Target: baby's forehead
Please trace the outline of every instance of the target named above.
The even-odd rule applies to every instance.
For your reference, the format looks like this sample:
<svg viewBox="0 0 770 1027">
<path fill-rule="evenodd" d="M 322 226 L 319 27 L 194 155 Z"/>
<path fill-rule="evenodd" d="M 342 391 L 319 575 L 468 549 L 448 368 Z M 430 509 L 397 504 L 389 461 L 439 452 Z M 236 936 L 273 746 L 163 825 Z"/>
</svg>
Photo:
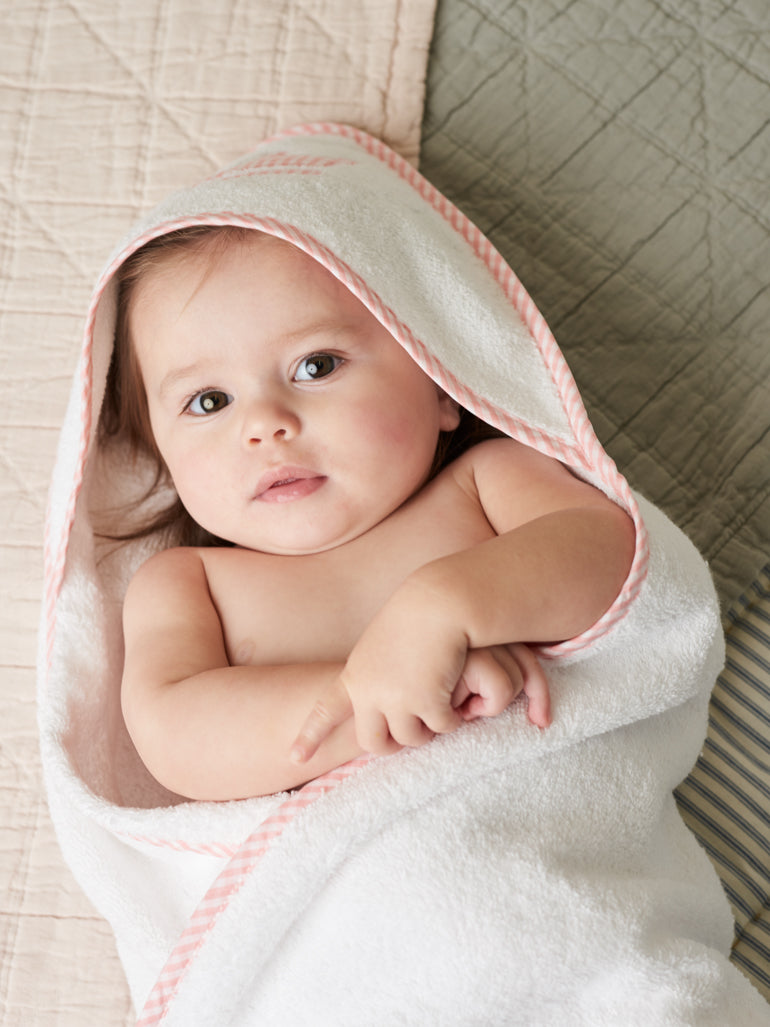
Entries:
<svg viewBox="0 0 770 1027">
<path fill-rule="evenodd" d="M 193 299 L 214 273 L 240 252 L 253 253 L 257 247 L 266 249 L 276 243 L 290 245 L 259 231 L 237 227 L 196 227 L 172 232 L 154 239 L 130 256 L 118 273 L 121 283 L 127 286 L 127 304 L 132 311 L 149 299 L 159 301 L 183 280 L 189 279 L 189 299 Z"/>
<path fill-rule="evenodd" d="M 131 290 L 127 297 L 130 333 L 135 346 L 150 326 L 153 336 L 161 324 L 168 325 L 196 309 L 207 318 L 218 308 L 229 317 L 234 310 L 254 319 L 255 326 L 265 319 L 269 323 L 276 309 L 276 295 L 283 301 L 282 328 L 289 334 L 307 334 L 307 324 L 322 324 L 331 330 L 360 330 L 365 321 L 398 342 L 362 299 L 340 278 L 310 253 L 282 238 L 256 229 L 214 229 L 203 231 L 178 232 L 150 243 L 145 253 L 134 256 L 145 264 L 131 269 Z"/>
<path fill-rule="evenodd" d="M 187 228 L 174 230 L 155 237 L 131 253 L 118 270 L 117 277 L 120 283 L 133 286 L 188 266 L 207 268 L 215 266 L 230 253 L 247 247 L 250 251 L 257 246 L 265 248 L 277 246 L 294 248 L 291 244 L 258 230 L 237 226 L 192 226 Z"/>
<path fill-rule="evenodd" d="M 346 286 L 316 258 L 291 242 L 280 237 L 255 229 L 225 226 L 210 228 L 203 232 L 193 229 L 172 233 L 167 237 L 161 237 L 146 247 L 146 275 L 140 271 L 137 280 L 160 278 L 190 269 L 201 272 L 201 283 L 216 270 L 237 265 L 239 257 L 244 256 L 258 272 L 262 268 L 268 270 L 287 263 L 298 279 L 298 288 L 308 276 L 327 282 L 329 287 L 340 286 L 345 292 L 349 292 Z M 142 259 L 141 251 L 129 260 Z"/>
</svg>

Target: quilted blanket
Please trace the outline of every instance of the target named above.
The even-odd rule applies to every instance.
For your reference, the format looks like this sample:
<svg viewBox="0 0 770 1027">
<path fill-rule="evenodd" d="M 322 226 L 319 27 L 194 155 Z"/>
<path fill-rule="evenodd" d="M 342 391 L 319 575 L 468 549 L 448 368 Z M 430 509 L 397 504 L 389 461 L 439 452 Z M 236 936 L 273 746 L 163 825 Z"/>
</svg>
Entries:
<svg viewBox="0 0 770 1027">
<path fill-rule="evenodd" d="M 486 232 L 518 272 L 560 341 L 602 441 L 631 479 L 687 532 L 710 562 L 725 612 L 754 579 L 770 555 L 770 348 L 766 331 L 770 316 L 770 213 L 768 112 L 770 108 L 770 7 L 762 2 L 712 3 L 707 0 L 581 0 L 541 3 L 537 0 L 449 0 L 438 7 L 429 74 L 421 169 Z"/>
<path fill-rule="evenodd" d="M 2 519 L 0 631 L 0 1017 L 5 1027 L 111 1027 L 134 1022 L 110 930 L 85 899 L 61 859 L 46 808 L 41 781 L 34 702 L 35 641 L 42 595 L 42 543 L 47 484 L 83 329 L 83 313 L 97 273 L 112 245 L 139 213 L 171 189 L 204 176 L 266 136 L 297 121 L 338 118 L 377 133 L 413 162 L 418 154 L 425 72 L 434 11 L 434 0 L 366 0 L 352 5 L 345 0 L 257 0 L 247 3 L 224 0 L 195 5 L 176 0 L 79 0 L 75 3 L 28 0 L 21 4 L 4 3 L 0 44 L 0 209 L 0 357 L 8 390 L 0 435 L 0 515 Z"/>
<path fill-rule="evenodd" d="M 677 792 L 679 807 L 719 870 L 737 920 L 732 957 L 770 1000 L 770 646 L 768 628 L 768 557 L 770 553 L 770 349 L 768 345 L 770 240 L 768 189 L 770 84 L 770 8 L 766 3 L 651 0 L 582 0 L 542 4 L 536 0 L 444 0 L 438 6 L 429 73 L 421 168 L 491 236 L 547 316 L 574 371 L 599 436 L 631 480 L 686 530 L 707 557 L 718 588 L 727 632 L 727 664 L 712 698 L 708 740 L 694 772 Z"/>
</svg>

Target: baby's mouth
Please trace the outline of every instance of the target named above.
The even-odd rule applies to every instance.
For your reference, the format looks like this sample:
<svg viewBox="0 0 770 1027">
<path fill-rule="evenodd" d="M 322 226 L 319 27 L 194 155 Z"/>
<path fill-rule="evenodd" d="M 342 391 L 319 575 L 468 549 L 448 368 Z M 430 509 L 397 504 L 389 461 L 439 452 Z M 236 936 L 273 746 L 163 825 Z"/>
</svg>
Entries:
<svg viewBox="0 0 770 1027">
<path fill-rule="evenodd" d="M 287 502 L 303 498 L 317 491 L 327 481 L 326 477 L 308 469 L 298 468 L 280 468 L 266 473 L 259 481 L 254 498 L 262 502 Z"/>
</svg>

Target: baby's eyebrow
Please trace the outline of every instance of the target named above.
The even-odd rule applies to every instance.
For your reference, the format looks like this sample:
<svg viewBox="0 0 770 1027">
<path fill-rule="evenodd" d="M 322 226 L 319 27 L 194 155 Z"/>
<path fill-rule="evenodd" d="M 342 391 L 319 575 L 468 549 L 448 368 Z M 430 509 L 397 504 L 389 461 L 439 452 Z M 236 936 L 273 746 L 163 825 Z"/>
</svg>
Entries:
<svg viewBox="0 0 770 1027">
<path fill-rule="evenodd" d="M 160 396 L 164 396 L 175 388 L 184 381 L 198 379 L 204 372 L 205 366 L 202 362 L 198 361 L 194 363 L 171 371 L 166 374 L 162 380 L 159 387 L 159 392 Z"/>
<path fill-rule="evenodd" d="M 300 342 L 306 338 L 311 338 L 318 335 L 337 336 L 352 334 L 355 330 L 354 324 L 334 319 L 325 319 L 303 325 L 284 336 L 284 340 L 290 342 Z"/>
</svg>

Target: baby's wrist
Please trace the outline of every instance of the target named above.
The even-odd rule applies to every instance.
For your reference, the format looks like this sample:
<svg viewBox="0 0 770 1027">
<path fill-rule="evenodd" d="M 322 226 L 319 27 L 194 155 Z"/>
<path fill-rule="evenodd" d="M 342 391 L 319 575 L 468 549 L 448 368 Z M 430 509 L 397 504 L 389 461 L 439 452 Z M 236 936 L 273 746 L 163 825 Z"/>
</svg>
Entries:
<svg viewBox="0 0 770 1027">
<path fill-rule="evenodd" d="M 452 557 L 437 559 L 421 567 L 409 577 L 402 587 L 416 615 L 421 619 L 437 619 L 447 626 L 453 635 L 461 634 L 469 638 L 468 628 L 470 616 L 466 584 Z"/>
</svg>

